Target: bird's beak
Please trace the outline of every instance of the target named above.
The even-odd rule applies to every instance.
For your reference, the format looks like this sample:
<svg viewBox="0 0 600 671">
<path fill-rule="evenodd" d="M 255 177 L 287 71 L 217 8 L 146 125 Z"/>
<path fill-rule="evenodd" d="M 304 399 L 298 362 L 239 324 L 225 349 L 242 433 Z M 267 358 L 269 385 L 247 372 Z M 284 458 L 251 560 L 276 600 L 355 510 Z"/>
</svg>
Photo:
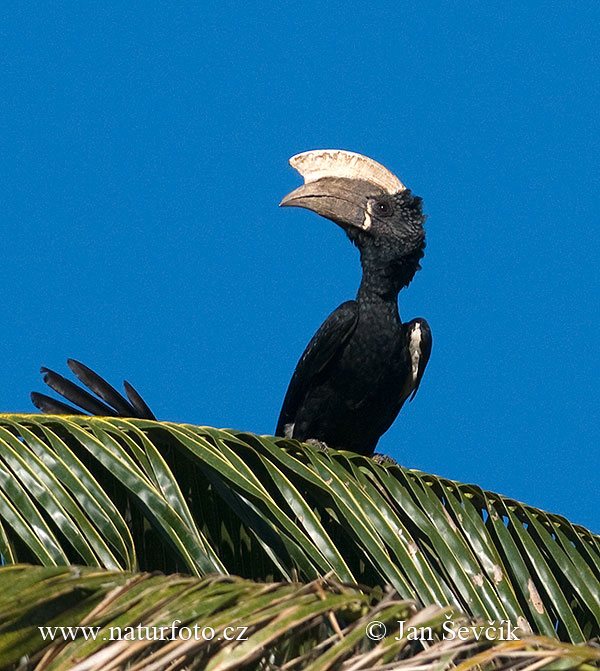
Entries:
<svg viewBox="0 0 600 671">
<path fill-rule="evenodd" d="M 367 210 L 367 195 L 373 192 L 373 185 L 368 182 L 354 179 L 334 177 L 325 177 L 315 181 L 307 183 L 288 194 L 280 203 L 280 207 L 299 207 L 311 210 L 324 217 L 328 218 L 345 229 L 352 227 L 367 229 L 371 223 L 371 217 Z"/>
</svg>

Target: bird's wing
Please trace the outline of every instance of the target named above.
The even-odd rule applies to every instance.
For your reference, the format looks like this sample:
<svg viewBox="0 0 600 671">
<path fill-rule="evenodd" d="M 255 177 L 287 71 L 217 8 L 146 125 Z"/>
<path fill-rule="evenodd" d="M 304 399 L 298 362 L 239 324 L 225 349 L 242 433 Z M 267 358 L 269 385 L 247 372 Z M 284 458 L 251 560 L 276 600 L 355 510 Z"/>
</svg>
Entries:
<svg viewBox="0 0 600 671">
<path fill-rule="evenodd" d="M 284 436 L 290 433 L 285 426 L 293 425 L 297 411 L 311 383 L 318 374 L 322 372 L 335 355 L 341 350 L 356 327 L 358 312 L 358 304 L 354 301 L 347 301 L 339 306 L 326 320 L 321 326 L 310 341 L 297 365 L 286 394 L 276 429 L 276 435 Z"/>
<path fill-rule="evenodd" d="M 43 412 L 49 414 L 82 414 L 89 413 L 93 415 L 131 417 L 154 420 L 155 416 L 134 388 L 127 381 L 124 384 L 128 400 L 96 373 L 79 362 L 69 358 L 67 362 L 71 370 L 83 384 L 99 398 L 95 397 L 87 391 L 58 374 L 44 367 L 40 370 L 44 375 L 43 381 L 52 389 L 64 398 L 79 407 L 82 411 L 44 394 L 32 392 L 31 399 L 34 405 Z"/>
<path fill-rule="evenodd" d="M 430 357 L 432 346 L 432 337 L 431 330 L 426 320 L 421 318 L 416 318 L 405 324 L 406 336 L 410 354 L 412 367 L 412 384 L 410 402 L 413 399 L 418 389 L 427 364 Z"/>
</svg>

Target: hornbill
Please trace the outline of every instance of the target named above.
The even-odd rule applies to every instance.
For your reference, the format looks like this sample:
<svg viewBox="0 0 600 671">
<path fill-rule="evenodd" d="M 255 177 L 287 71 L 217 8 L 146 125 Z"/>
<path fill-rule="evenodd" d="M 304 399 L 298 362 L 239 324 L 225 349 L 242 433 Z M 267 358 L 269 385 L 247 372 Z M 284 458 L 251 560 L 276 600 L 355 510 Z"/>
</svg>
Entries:
<svg viewBox="0 0 600 671">
<path fill-rule="evenodd" d="M 339 150 L 318 150 L 301 153 L 291 158 L 290 163 L 304 178 L 305 184 L 286 196 L 279 205 L 310 209 L 340 225 L 359 249 L 363 273 L 356 300 L 343 303 L 325 321 L 309 343 L 296 368 L 284 400 L 275 435 L 311 441 L 368 455 L 372 454 L 380 436 L 390 427 L 407 398 L 416 394 L 431 351 L 431 331 L 425 319 L 414 319 L 404 325 L 400 319 L 397 300 L 399 291 L 409 284 L 418 269 L 425 245 L 421 199 L 412 195 L 396 177 L 380 164 L 360 154 Z M 68 365 L 80 381 L 101 400 L 49 369 L 42 368 L 46 385 L 90 414 L 155 419 L 153 413 L 132 386 L 125 381 L 126 399 L 97 374 L 79 362 L 69 359 Z M 64 414 L 84 414 L 80 410 L 43 394 L 32 392 L 33 404 L 45 413 Z"/>
<path fill-rule="evenodd" d="M 381 435 L 389 429 L 407 398 L 415 396 L 431 352 L 432 339 L 430 329 L 425 319 L 415 319 L 403 325 L 398 312 L 398 293 L 409 284 L 418 269 L 425 245 L 424 218 L 421 198 L 415 196 L 390 172 L 380 164 L 362 155 L 340 150 L 319 150 L 301 153 L 291 158 L 290 163 L 304 179 L 304 185 L 291 192 L 279 203 L 283 207 L 301 207 L 311 210 L 341 226 L 359 250 L 362 268 L 362 280 L 355 300 L 343 303 L 326 320 L 312 338 L 297 365 L 284 400 L 275 435 L 317 442 L 367 455 L 372 455 Z"/>
</svg>

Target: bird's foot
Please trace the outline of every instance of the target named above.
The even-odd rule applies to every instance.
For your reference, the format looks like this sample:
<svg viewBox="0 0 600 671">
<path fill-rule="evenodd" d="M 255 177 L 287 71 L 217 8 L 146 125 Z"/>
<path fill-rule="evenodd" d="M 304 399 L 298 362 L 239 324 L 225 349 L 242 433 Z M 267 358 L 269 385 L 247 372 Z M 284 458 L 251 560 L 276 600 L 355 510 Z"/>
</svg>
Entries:
<svg viewBox="0 0 600 671">
<path fill-rule="evenodd" d="M 380 453 L 376 453 L 372 455 L 372 459 L 377 463 L 381 465 L 385 464 L 386 465 L 399 465 L 397 461 L 391 457 Z"/>
<path fill-rule="evenodd" d="M 308 439 L 305 441 L 303 441 L 307 444 L 316 447 L 317 449 L 326 453 L 328 453 L 331 449 L 326 443 L 317 439 Z"/>
</svg>

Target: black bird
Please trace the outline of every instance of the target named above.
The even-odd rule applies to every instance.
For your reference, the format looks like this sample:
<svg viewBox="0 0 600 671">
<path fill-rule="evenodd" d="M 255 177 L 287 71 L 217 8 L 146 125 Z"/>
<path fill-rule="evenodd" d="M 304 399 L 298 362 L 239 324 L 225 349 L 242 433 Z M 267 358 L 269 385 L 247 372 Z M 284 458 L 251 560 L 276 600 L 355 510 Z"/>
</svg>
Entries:
<svg viewBox="0 0 600 671">
<path fill-rule="evenodd" d="M 359 154 L 338 150 L 319 150 L 302 153 L 290 159 L 290 163 L 305 179 L 305 185 L 286 196 L 280 205 L 311 209 L 341 226 L 360 251 L 363 275 L 356 300 L 343 303 L 328 318 L 313 337 L 297 365 L 286 395 L 275 434 L 302 440 L 314 440 L 367 455 L 373 452 L 380 436 L 390 427 L 406 399 L 417 392 L 431 349 L 431 332 L 425 319 L 416 319 L 402 325 L 398 312 L 397 297 L 400 290 L 409 284 L 418 269 L 425 245 L 421 199 L 413 196 L 392 173 L 376 162 Z M 126 398 L 92 370 L 70 358 L 68 365 L 77 378 L 98 398 L 51 370 L 42 367 L 45 383 L 77 408 L 37 392 L 31 394 L 32 401 L 42 412 L 56 414 L 85 414 L 155 419 L 151 410 L 132 386 L 125 381 Z"/>
<path fill-rule="evenodd" d="M 421 199 L 415 196 L 390 172 L 380 164 L 362 155 L 340 150 L 317 150 L 302 153 L 290 158 L 290 165 L 304 177 L 305 184 L 285 197 L 280 205 L 284 207 L 302 207 L 313 211 L 341 226 L 360 251 L 362 280 L 355 300 L 343 303 L 329 316 L 312 338 L 296 367 L 285 398 L 277 426 L 276 435 L 325 443 L 330 447 L 347 449 L 365 455 L 372 454 L 381 435 L 389 429 L 407 398 L 415 396 L 431 352 L 432 340 L 430 328 L 424 319 L 415 319 L 403 325 L 398 312 L 398 293 L 409 284 L 418 269 L 425 245 L 424 218 Z"/>
</svg>

